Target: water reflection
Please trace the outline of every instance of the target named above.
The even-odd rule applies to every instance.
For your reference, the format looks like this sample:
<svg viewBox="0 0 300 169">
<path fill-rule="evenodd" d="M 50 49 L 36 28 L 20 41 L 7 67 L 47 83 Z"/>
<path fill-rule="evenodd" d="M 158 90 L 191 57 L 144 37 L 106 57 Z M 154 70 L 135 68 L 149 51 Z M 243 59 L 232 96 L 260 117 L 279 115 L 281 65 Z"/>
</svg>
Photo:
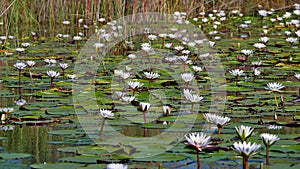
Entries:
<svg viewBox="0 0 300 169">
<path fill-rule="evenodd" d="M 60 153 L 55 150 L 64 145 L 56 145 L 46 144 L 47 142 L 56 141 L 61 141 L 64 139 L 47 133 L 53 129 L 46 126 L 36 126 L 16 125 L 13 130 L 0 130 L 0 137 L 4 137 L 8 138 L 0 141 L 0 147 L 3 147 L 0 152 L 4 152 L 25 153 L 30 154 L 34 157 L 32 158 L 24 160 L 23 159 L 23 163 L 27 164 L 40 163 L 51 163 L 58 162 L 59 157 L 65 156 L 65 154 Z"/>
</svg>

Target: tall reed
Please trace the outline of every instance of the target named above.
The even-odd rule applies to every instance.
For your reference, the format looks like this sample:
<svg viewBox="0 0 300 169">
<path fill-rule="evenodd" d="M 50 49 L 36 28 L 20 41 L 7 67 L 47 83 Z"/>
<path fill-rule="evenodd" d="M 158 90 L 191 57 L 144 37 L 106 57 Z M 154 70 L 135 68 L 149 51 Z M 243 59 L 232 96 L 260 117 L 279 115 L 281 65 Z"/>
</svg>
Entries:
<svg viewBox="0 0 300 169">
<path fill-rule="evenodd" d="M 128 15 L 144 12 L 172 13 L 176 11 L 180 11 L 187 12 L 188 16 L 197 16 L 200 11 L 211 11 L 212 9 L 225 10 L 239 9 L 246 15 L 253 13 L 258 9 L 257 5 L 261 5 L 267 9 L 273 8 L 276 9 L 282 9 L 291 8 L 293 4 L 299 2 L 296 0 L 269 0 L 265 1 L 255 0 L 225 0 L 221 1 L 213 0 L 144 0 L 74 0 L 70 1 L 60 0 L 21 0 L 1 0 L 3 1 L 0 5 L 0 11 L 4 11 L 6 12 L 0 17 L 0 21 L 4 21 L 4 26 L 0 30 L 0 35 L 15 35 L 17 43 L 18 45 L 20 37 L 28 36 L 33 31 L 37 32 L 40 36 L 54 36 L 61 31 L 63 20 L 69 20 L 71 25 L 78 24 L 78 19 L 83 17 L 85 25 L 91 25 L 98 22 L 98 18 L 104 18 L 109 21 Z M 79 30 L 70 29 L 70 34 L 77 34 Z M 15 3 L 6 11 L 7 7 L 13 2 Z"/>
</svg>

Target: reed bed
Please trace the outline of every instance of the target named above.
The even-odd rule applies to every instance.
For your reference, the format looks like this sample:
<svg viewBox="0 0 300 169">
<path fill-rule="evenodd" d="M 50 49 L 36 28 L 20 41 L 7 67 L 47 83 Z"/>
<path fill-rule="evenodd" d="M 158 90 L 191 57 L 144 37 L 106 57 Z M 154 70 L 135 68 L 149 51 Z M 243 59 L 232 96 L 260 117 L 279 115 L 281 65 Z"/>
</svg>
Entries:
<svg viewBox="0 0 300 169">
<path fill-rule="evenodd" d="M 30 32 L 32 31 L 41 32 L 43 36 L 53 36 L 57 33 L 56 30 L 62 26 L 62 21 L 67 20 L 71 22 L 70 25 L 77 25 L 79 18 L 84 18 L 84 24 L 91 25 L 99 19 L 104 18 L 108 21 L 127 15 L 144 12 L 149 12 L 172 13 L 175 11 L 181 11 L 186 12 L 190 16 L 195 16 L 202 11 L 209 11 L 213 9 L 222 10 L 238 9 L 247 15 L 251 15 L 256 11 L 259 4 L 263 6 L 266 9 L 274 8 L 276 10 L 284 10 L 292 6 L 298 0 L 267 0 L 262 2 L 258 0 L 252 0 L 248 1 L 244 0 L 225 0 L 221 1 L 211 0 L 71 0 L 21 0 L 3 0 L 0 6 L 0 19 L 3 23 L 0 33 L 5 35 L 10 34 L 22 37 L 21 32 Z"/>
</svg>

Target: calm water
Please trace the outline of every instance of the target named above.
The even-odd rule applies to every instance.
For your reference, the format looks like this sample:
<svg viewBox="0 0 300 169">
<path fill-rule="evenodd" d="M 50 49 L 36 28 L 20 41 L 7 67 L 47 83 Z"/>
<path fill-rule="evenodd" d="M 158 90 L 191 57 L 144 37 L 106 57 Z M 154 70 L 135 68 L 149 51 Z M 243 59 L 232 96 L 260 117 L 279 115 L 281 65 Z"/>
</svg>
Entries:
<svg viewBox="0 0 300 169">
<path fill-rule="evenodd" d="M 34 126 L 20 125 L 16 125 L 13 130 L 4 131 L 0 131 L 0 137 L 4 137 L 7 139 L 0 141 L 0 152 L 25 153 L 30 154 L 34 157 L 21 161 L 26 164 L 58 162 L 59 158 L 67 154 L 59 153 L 56 149 L 65 145 L 55 145 L 47 144 L 47 142 L 55 141 L 59 141 L 63 140 L 62 138 L 54 135 L 49 135 L 48 132 L 54 130 L 48 126 Z"/>
</svg>

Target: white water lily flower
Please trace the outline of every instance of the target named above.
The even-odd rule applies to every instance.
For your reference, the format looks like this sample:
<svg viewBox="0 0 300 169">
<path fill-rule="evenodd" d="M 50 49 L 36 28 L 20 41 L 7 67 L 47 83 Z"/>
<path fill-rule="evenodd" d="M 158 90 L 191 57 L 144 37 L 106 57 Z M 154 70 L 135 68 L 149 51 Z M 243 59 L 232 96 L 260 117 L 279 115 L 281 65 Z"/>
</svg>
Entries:
<svg viewBox="0 0 300 169">
<path fill-rule="evenodd" d="M 121 78 L 125 80 L 126 79 L 130 77 L 130 73 L 126 72 L 124 72 L 122 71 L 120 75 Z"/>
<path fill-rule="evenodd" d="M 205 113 L 204 115 L 204 119 L 205 118 L 207 122 L 212 123 L 217 125 L 221 125 L 222 126 L 229 122 L 231 119 L 228 117 L 217 115 L 218 114 Z"/>
<path fill-rule="evenodd" d="M 171 108 L 168 106 L 162 106 L 163 112 L 165 115 L 169 115 L 171 112 Z"/>
<path fill-rule="evenodd" d="M 282 126 L 273 125 L 269 125 L 268 127 L 267 125 L 267 129 L 272 130 L 279 130 L 283 128 Z"/>
<path fill-rule="evenodd" d="M 141 49 L 146 52 L 150 52 L 148 51 L 152 50 L 152 48 L 150 44 L 148 43 L 144 43 L 141 45 Z"/>
<path fill-rule="evenodd" d="M 291 23 L 294 25 L 298 25 L 300 22 L 299 20 L 294 19 L 290 21 L 292 22 Z"/>
<path fill-rule="evenodd" d="M 168 34 L 168 37 L 172 39 L 177 37 L 176 36 L 175 34 L 174 34 Z"/>
<path fill-rule="evenodd" d="M 221 16 L 220 21 L 224 21 L 228 18 L 225 17 L 222 17 Z"/>
<path fill-rule="evenodd" d="M 229 71 L 230 74 L 234 76 L 240 76 L 244 74 L 244 71 L 239 69 L 236 69 Z"/>
<path fill-rule="evenodd" d="M 289 37 L 286 39 L 286 42 L 293 44 L 293 43 L 297 42 L 298 39 L 297 38 Z"/>
<path fill-rule="evenodd" d="M 128 66 L 125 67 L 126 71 L 130 71 L 132 68 Z"/>
<path fill-rule="evenodd" d="M 19 106 L 22 106 L 26 104 L 26 100 L 22 99 L 19 99 L 15 101 L 15 104 Z"/>
<path fill-rule="evenodd" d="M 265 44 L 269 41 L 269 38 L 267 37 L 262 37 L 258 40 L 261 42 Z"/>
<path fill-rule="evenodd" d="M 286 86 L 284 86 L 280 83 L 276 82 L 272 82 L 267 84 L 267 88 L 264 88 L 273 92 L 280 92 L 280 89 L 284 88 Z"/>
<path fill-rule="evenodd" d="M 100 115 L 104 118 L 111 118 L 115 115 L 112 113 L 112 111 L 104 109 L 100 109 Z"/>
<path fill-rule="evenodd" d="M 0 40 L 5 41 L 7 39 L 6 36 L 0 36 Z"/>
<path fill-rule="evenodd" d="M 23 48 L 16 48 L 15 50 L 18 52 L 24 52 L 26 50 Z"/>
<path fill-rule="evenodd" d="M 123 70 L 119 70 L 115 69 L 114 72 L 115 77 L 116 76 L 120 76 L 124 73 Z"/>
<path fill-rule="evenodd" d="M 194 78 L 194 77 L 193 73 L 183 73 L 182 72 L 181 77 L 185 82 L 189 82 L 193 80 Z"/>
<path fill-rule="evenodd" d="M 151 105 L 150 103 L 142 102 L 140 102 L 139 106 L 141 111 L 148 111 Z"/>
<path fill-rule="evenodd" d="M 263 29 L 263 34 L 266 35 L 268 34 L 268 29 Z"/>
<path fill-rule="evenodd" d="M 112 164 L 108 164 L 106 167 L 106 169 L 125 169 L 129 168 L 125 165 L 117 163 L 110 163 Z"/>
<path fill-rule="evenodd" d="M 35 61 L 26 61 L 27 66 L 29 67 L 33 67 L 36 63 Z"/>
<path fill-rule="evenodd" d="M 165 59 L 167 62 L 172 63 L 176 62 L 178 58 L 176 57 L 166 57 Z"/>
<path fill-rule="evenodd" d="M 259 10 L 258 12 L 260 16 L 265 17 L 266 17 L 268 13 L 267 12 L 266 10 Z"/>
<path fill-rule="evenodd" d="M 99 18 L 98 21 L 101 22 L 105 22 L 105 18 Z"/>
<path fill-rule="evenodd" d="M 116 91 L 115 93 L 118 99 L 122 99 L 122 98 L 125 94 L 125 93 L 120 91 Z"/>
<path fill-rule="evenodd" d="M 182 62 L 186 62 L 188 58 L 188 56 L 186 55 L 181 55 L 183 56 L 179 56 L 178 59 L 178 60 Z"/>
<path fill-rule="evenodd" d="M 21 42 L 21 46 L 26 48 L 31 45 L 29 44 L 31 43 L 26 42 L 22 43 Z"/>
<path fill-rule="evenodd" d="M 194 146 L 197 150 L 202 151 L 202 149 L 206 147 L 210 142 L 211 136 L 209 136 L 202 132 L 193 132 L 191 133 L 190 133 L 186 135 L 185 136 L 186 139 L 190 145 Z"/>
<path fill-rule="evenodd" d="M 122 98 L 122 101 L 126 102 L 130 102 L 134 100 L 135 98 L 135 96 L 122 96 L 121 100 Z"/>
<path fill-rule="evenodd" d="M 101 48 L 105 46 L 103 43 L 95 43 L 93 46 L 97 49 Z"/>
<path fill-rule="evenodd" d="M 184 89 L 184 93 L 183 91 L 185 97 L 188 101 L 192 103 L 196 103 L 202 101 L 203 99 L 203 97 L 196 94 L 192 94 L 192 93 L 193 92 L 188 89 Z"/>
<path fill-rule="evenodd" d="M 284 32 L 286 36 L 289 36 L 293 33 L 290 31 L 286 31 Z"/>
<path fill-rule="evenodd" d="M 5 50 L 4 55 L 5 56 L 10 56 L 14 54 L 10 52 L 6 52 Z"/>
<path fill-rule="evenodd" d="M 0 130 L 6 131 L 13 130 L 15 126 L 0 126 Z M 1 118 L 1 120 L 2 120 L 2 119 Z"/>
<path fill-rule="evenodd" d="M 190 51 L 188 50 L 184 50 L 183 49 L 182 54 L 186 54 L 186 55 L 190 54 Z"/>
<path fill-rule="evenodd" d="M 260 61 L 255 61 L 250 63 L 254 66 L 259 66 L 263 63 Z"/>
<path fill-rule="evenodd" d="M 296 30 L 298 31 L 295 31 L 295 33 L 299 38 L 300 36 L 300 30 Z"/>
<path fill-rule="evenodd" d="M 244 29 L 248 27 L 248 24 L 241 24 L 240 27 Z"/>
<path fill-rule="evenodd" d="M 254 52 L 251 50 L 244 49 L 240 51 L 242 52 L 241 53 L 247 56 L 249 56 Z"/>
<path fill-rule="evenodd" d="M 65 70 L 66 69 L 70 66 L 68 63 L 61 63 L 59 64 L 61 69 Z"/>
<path fill-rule="evenodd" d="M 44 61 L 46 64 L 51 65 L 51 66 L 56 64 L 58 62 L 54 59 L 44 59 Z"/>
<path fill-rule="evenodd" d="M 261 145 L 260 144 L 256 144 L 256 143 L 251 144 L 251 142 L 248 142 L 244 141 L 242 142 L 235 142 L 233 145 L 233 149 L 240 154 L 240 155 L 249 157 L 251 155 L 258 149 L 259 149 Z"/>
<path fill-rule="evenodd" d="M 246 24 L 251 24 L 252 21 L 251 20 L 247 20 L 243 22 Z"/>
<path fill-rule="evenodd" d="M 172 43 L 167 43 L 163 45 L 167 48 L 170 48 L 172 45 Z"/>
<path fill-rule="evenodd" d="M 152 80 L 153 80 L 159 77 L 160 75 L 158 73 L 152 72 L 143 72 L 147 79 Z"/>
<path fill-rule="evenodd" d="M 76 75 L 74 74 L 69 74 L 66 76 L 70 79 L 74 80 L 76 77 Z"/>
<path fill-rule="evenodd" d="M 203 18 L 202 21 L 203 23 L 207 23 L 209 20 L 207 18 Z"/>
<path fill-rule="evenodd" d="M 241 12 L 238 10 L 232 10 L 231 13 L 234 14 L 239 14 Z"/>
<path fill-rule="evenodd" d="M 62 24 L 67 25 L 71 24 L 70 23 L 70 21 L 66 21 L 66 20 L 62 22 Z"/>
<path fill-rule="evenodd" d="M 276 20 L 275 18 L 270 18 L 270 20 L 273 24 Z"/>
<path fill-rule="evenodd" d="M 167 36 L 168 35 L 164 33 L 160 33 L 158 36 L 161 38 L 166 38 Z"/>
<path fill-rule="evenodd" d="M 200 14 L 198 15 L 200 15 L 204 16 L 205 14 L 205 12 L 203 11 L 198 13 Z"/>
<path fill-rule="evenodd" d="M 184 47 L 182 46 L 175 46 L 174 48 L 175 50 L 180 51 L 184 49 Z"/>
<path fill-rule="evenodd" d="M 136 55 L 134 54 L 129 54 L 128 57 L 130 59 L 135 59 L 136 57 Z"/>
<path fill-rule="evenodd" d="M 248 126 L 240 125 L 242 126 L 235 127 L 236 132 L 241 140 L 244 141 L 253 134 L 254 128 Z"/>
<path fill-rule="evenodd" d="M 10 113 L 14 111 L 14 109 L 9 107 L 3 107 L 5 108 L 0 108 L 0 112 L 6 113 Z"/>
<path fill-rule="evenodd" d="M 214 47 L 215 46 L 215 42 L 211 41 L 209 41 L 209 43 L 210 47 Z"/>
<path fill-rule="evenodd" d="M 259 76 L 261 73 L 256 67 L 254 70 L 254 74 L 255 76 Z"/>
<path fill-rule="evenodd" d="M 261 49 L 266 47 L 265 44 L 261 43 L 255 43 L 253 46 L 256 48 Z"/>
<path fill-rule="evenodd" d="M 283 18 L 290 18 L 292 14 L 290 12 L 286 12 L 282 17 Z"/>
<path fill-rule="evenodd" d="M 152 34 L 150 34 L 149 36 L 148 34 L 148 39 L 153 41 L 154 40 L 158 39 L 157 38 L 157 36 Z"/>
<path fill-rule="evenodd" d="M 300 74 L 296 74 L 295 72 L 295 76 L 294 74 L 295 78 L 297 78 L 299 81 L 300 79 Z"/>
<path fill-rule="evenodd" d="M 135 89 L 143 86 L 145 84 L 138 82 L 131 81 L 127 82 L 127 84 L 131 89 Z"/>
<path fill-rule="evenodd" d="M 14 67 L 20 70 L 24 69 L 26 66 L 26 64 L 22 62 L 18 62 L 14 64 Z"/>
<path fill-rule="evenodd" d="M 260 133 L 260 137 L 263 139 L 263 143 L 264 143 L 266 147 L 271 147 L 274 143 L 280 139 L 277 135 L 266 133 L 262 133 L 261 135 Z"/>
<path fill-rule="evenodd" d="M 192 66 L 193 70 L 196 72 L 200 72 L 204 69 L 202 67 L 196 66 Z"/>
<path fill-rule="evenodd" d="M 57 77 L 61 74 L 58 72 L 49 70 L 48 72 L 47 70 L 47 73 L 48 77 L 53 78 Z"/>
<path fill-rule="evenodd" d="M 78 41 L 82 39 L 81 36 L 75 36 L 74 35 L 73 40 Z"/>
</svg>

